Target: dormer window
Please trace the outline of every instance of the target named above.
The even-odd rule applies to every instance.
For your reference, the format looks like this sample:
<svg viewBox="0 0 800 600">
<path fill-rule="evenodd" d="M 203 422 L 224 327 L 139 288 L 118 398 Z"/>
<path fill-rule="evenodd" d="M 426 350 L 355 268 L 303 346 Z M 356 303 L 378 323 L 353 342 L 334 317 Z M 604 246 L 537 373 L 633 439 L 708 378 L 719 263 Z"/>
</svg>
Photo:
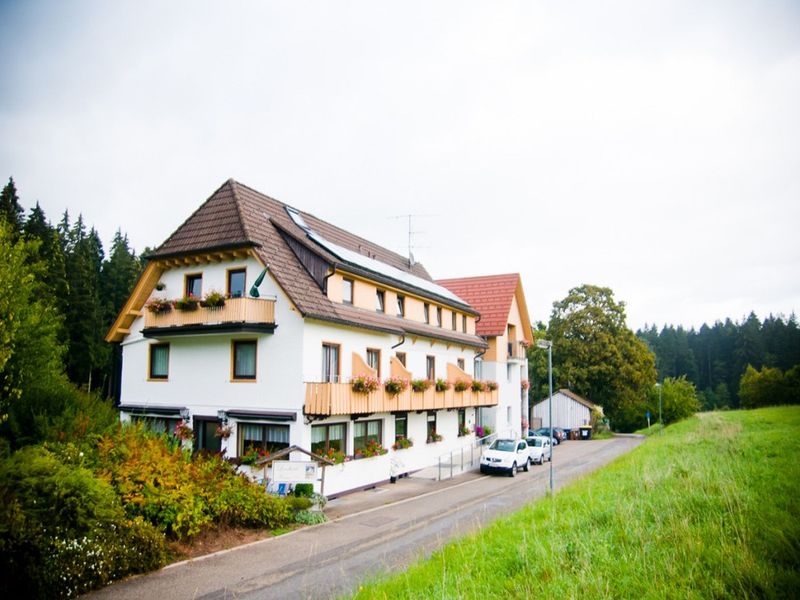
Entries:
<svg viewBox="0 0 800 600">
<path fill-rule="evenodd" d="M 348 304 L 353 304 L 353 281 L 349 279 L 342 279 L 342 299 L 343 303 Z"/>
<path fill-rule="evenodd" d="M 187 297 L 202 298 L 202 274 L 189 274 L 185 276 L 185 291 L 184 296 Z"/>
<path fill-rule="evenodd" d="M 381 313 L 385 312 L 385 290 L 376 290 L 376 311 Z"/>
</svg>

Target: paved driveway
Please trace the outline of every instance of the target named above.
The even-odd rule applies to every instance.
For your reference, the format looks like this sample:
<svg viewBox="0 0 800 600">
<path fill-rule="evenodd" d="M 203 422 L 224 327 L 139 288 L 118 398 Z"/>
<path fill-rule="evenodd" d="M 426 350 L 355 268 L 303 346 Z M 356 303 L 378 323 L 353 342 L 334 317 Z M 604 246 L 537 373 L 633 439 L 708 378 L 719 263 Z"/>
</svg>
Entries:
<svg viewBox="0 0 800 600">
<path fill-rule="evenodd" d="M 451 539 L 480 527 L 493 519 L 545 494 L 549 479 L 549 467 L 547 462 L 513 478 L 468 473 L 446 483 L 412 478 L 333 501 L 326 512 L 331 522 L 190 561 L 173 565 L 151 574 L 132 578 L 91 594 L 95 598 L 134 599 L 155 598 L 164 600 L 242 598 L 325 598 L 352 591 L 362 579 L 370 575 L 402 568 L 418 557 L 427 555 Z M 607 463 L 641 443 L 640 438 L 615 438 L 610 440 L 570 441 L 554 449 L 555 478 L 557 488 Z"/>
</svg>

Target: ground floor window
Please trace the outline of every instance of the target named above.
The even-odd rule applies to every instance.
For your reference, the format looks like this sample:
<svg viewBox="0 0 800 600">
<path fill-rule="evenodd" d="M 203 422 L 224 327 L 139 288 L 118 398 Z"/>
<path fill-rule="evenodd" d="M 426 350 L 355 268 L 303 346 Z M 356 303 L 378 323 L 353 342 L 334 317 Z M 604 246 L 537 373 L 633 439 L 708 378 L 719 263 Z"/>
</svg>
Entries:
<svg viewBox="0 0 800 600">
<path fill-rule="evenodd" d="M 174 435 L 175 429 L 178 424 L 181 420 L 179 417 L 172 418 L 166 417 L 155 417 L 136 415 L 131 416 L 131 421 L 135 423 L 142 423 L 146 429 L 155 433 L 160 434 Z"/>
<path fill-rule="evenodd" d="M 406 413 L 401 414 L 397 414 L 395 417 L 395 443 L 400 439 L 408 437 L 408 418 Z"/>
<path fill-rule="evenodd" d="M 370 421 L 358 421 L 354 423 L 354 455 L 364 454 L 364 450 L 371 444 L 382 445 L 382 420 L 372 420 Z"/>
<path fill-rule="evenodd" d="M 266 454 L 271 454 L 289 446 L 289 425 L 264 424 L 240 423 L 238 427 L 239 433 L 239 452 L 240 456 L 255 452 Z"/>
<path fill-rule="evenodd" d="M 311 451 L 316 454 L 324 456 L 334 452 L 339 452 L 344 453 L 346 448 L 346 423 L 338 423 L 336 424 L 316 425 L 312 426 L 312 436 Z"/>
<path fill-rule="evenodd" d="M 426 416 L 427 420 L 427 443 L 432 443 L 441 439 L 441 437 L 437 430 L 437 415 L 436 411 L 428 411 Z"/>
<path fill-rule="evenodd" d="M 466 410 L 462 408 L 463 409 L 458 409 L 458 432 L 459 437 L 467 435 L 466 420 Z"/>
<path fill-rule="evenodd" d="M 194 449 L 197 451 L 205 451 L 215 453 L 221 452 L 221 439 L 217 434 L 217 429 L 221 423 L 215 419 L 200 419 L 195 416 L 194 421 L 195 444 Z"/>
</svg>

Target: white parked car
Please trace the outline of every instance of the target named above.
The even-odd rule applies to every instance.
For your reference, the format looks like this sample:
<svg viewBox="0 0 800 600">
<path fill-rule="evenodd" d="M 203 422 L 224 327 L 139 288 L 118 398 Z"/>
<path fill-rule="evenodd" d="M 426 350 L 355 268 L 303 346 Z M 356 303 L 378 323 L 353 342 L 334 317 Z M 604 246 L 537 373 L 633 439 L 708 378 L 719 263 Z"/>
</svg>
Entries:
<svg viewBox="0 0 800 600">
<path fill-rule="evenodd" d="M 549 437 L 539 436 L 531 436 L 526 439 L 531 463 L 542 464 L 546 460 L 552 460 L 552 451 Z"/>
<path fill-rule="evenodd" d="M 480 473 L 487 473 L 502 472 L 514 477 L 520 468 L 527 472 L 530 460 L 527 441 L 518 439 L 496 439 L 484 452 L 480 461 Z"/>
</svg>

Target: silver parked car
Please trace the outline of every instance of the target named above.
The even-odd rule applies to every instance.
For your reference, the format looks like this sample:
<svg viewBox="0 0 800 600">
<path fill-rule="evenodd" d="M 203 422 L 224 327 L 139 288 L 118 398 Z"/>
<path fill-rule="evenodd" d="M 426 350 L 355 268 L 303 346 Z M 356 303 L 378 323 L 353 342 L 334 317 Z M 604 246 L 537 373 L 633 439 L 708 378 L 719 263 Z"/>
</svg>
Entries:
<svg viewBox="0 0 800 600">
<path fill-rule="evenodd" d="M 529 459 L 531 464 L 542 464 L 546 460 L 552 460 L 552 451 L 549 437 L 539 436 L 532 436 L 527 438 L 526 438 L 529 454 Z"/>
</svg>

